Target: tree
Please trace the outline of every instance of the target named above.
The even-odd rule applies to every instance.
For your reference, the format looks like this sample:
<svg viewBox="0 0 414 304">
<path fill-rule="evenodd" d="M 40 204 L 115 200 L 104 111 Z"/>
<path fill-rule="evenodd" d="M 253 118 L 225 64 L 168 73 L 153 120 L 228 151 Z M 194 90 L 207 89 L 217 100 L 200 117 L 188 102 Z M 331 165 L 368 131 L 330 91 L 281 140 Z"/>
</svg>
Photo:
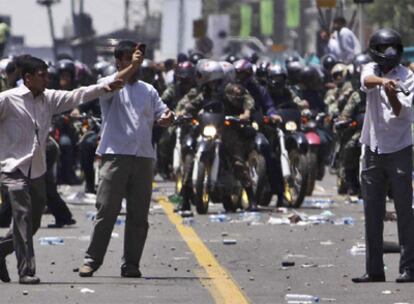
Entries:
<svg viewBox="0 0 414 304">
<path fill-rule="evenodd" d="M 366 5 L 366 16 L 370 24 L 378 25 L 378 27 L 390 27 L 400 32 L 406 46 L 410 45 L 414 45 L 414 2 L 411 0 L 376 0 L 373 4 Z"/>
</svg>

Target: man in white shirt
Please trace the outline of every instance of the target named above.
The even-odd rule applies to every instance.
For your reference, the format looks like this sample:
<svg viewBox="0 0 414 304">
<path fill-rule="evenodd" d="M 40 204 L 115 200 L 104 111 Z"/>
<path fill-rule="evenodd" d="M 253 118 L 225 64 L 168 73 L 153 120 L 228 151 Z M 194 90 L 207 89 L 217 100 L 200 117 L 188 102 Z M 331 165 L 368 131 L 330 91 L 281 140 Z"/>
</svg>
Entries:
<svg viewBox="0 0 414 304">
<path fill-rule="evenodd" d="M 96 270 L 101 266 L 110 240 L 112 231 L 121 207 L 122 199 L 126 197 L 127 205 L 127 212 L 125 225 L 124 248 L 121 269 L 121 277 L 141 277 L 139 265 L 148 232 L 148 215 L 152 191 L 154 152 L 152 141 L 152 132 L 154 123 L 166 127 L 172 123 L 174 116 L 163 102 L 153 86 L 138 79 L 139 68 L 144 58 L 144 50 L 135 42 L 126 40 L 119 43 L 116 47 L 114 53 L 117 69 L 127 71 L 127 83 L 123 89 L 118 92 L 104 96 L 100 99 L 102 119 L 101 139 L 96 153 L 101 156 L 102 162 L 100 172 L 100 181 L 97 194 L 97 206 L 98 210 L 95 221 L 90 243 L 85 255 L 84 263 L 78 272 L 81 277 L 91 277 Z M 117 77 L 120 72 L 111 76 L 101 79 L 101 83 L 106 83 Z"/>
<path fill-rule="evenodd" d="M 46 167 L 45 154 L 46 142 L 53 115 L 66 111 L 88 101 L 95 99 L 106 92 L 112 91 L 121 87 L 123 83 L 120 79 L 107 84 L 94 85 L 77 89 L 70 92 L 46 89 L 48 78 L 46 62 L 34 57 L 28 57 L 22 63 L 22 77 L 25 85 L 0 93 L 0 159 L 1 173 L 0 178 L 1 186 L 9 195 L 11 204 L 13 220 L 13 227 L 4 238 L 0 238 L 0 281 L 9 282 L 10 278 L 6 266 L 5 257 L 15 250 L 16 252 L 19 280 L 20 284 L 37 284 L 41 281 L 35 275 L 35 262 L 33 246 L 33 235 L 40 226 L 43 209 L 46 198 L 45 191 L 45 177 Z"/>
<path fill-rule="evenodd" d="M 358 39 L 355 35 L 350 29 L 346 27 L 346 19 L 343 17 L 336 17 L 333 22 L 333 32 L 327 46 L 327 52 L 334 55 L 341 61 L 346 64 L 352 63 L 354 57 L 361 52 L 360 44 Z"/>
<path fill-rule="evenodd" d="M 362 194 L 364 202 L 366 245 L 366 274 L 361 277 L 351 279 L 354 283 L 377 282 L 385 282 L 383 255 L 383 223 L 385 212 L 386 197 L 389 184 L 397 215 L 398 232 L 401 255 L 399 268 L 400 276 L 395 280 L 399 283 L 414 282 L 414 240 L 412 236 L 414 229 L 414 219 L 412 207 L 412 136 L 411 132 L 412 118 L 412 106 L 414 86 L 414 74 L 408 69 L 400 64 L 403 48 L 399 33 L 391 29 L 380 29 L 370 38 L 369 53 L 374 62 L 364 66 L 361 75 L 362 90 L 367 93 L 366 104 L 366 110 L 362 132 L 361 143 L 366 146 L 365 155 L 362 166 L 361 181 Z M 407 89 L 406 95 L 402 94 L 400 84 L 404 85 Z"/>
</svg>

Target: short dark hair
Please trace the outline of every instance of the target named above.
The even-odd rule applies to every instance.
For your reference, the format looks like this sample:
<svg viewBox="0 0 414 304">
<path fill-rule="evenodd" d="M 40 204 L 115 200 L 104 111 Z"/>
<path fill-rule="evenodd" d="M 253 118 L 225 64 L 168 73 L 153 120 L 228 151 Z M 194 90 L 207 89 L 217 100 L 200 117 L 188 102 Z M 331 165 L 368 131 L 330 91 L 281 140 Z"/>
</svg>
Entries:
<svg viewBox="0 0 414 304">
<path fill-rule="evenodd" d="M 135 50 L 138 45 L 138 43 L 130 40 L 123 40 L 118 43 L 114 50 L 114 56 L 115 58 L 121 60 L 125 53 L 126 54 L 132 54 Z"/>
<path fill-rule="evenodd" d="M 336 23 L 340 25 L 345 26 L 347 22 L 345 18 L 343 16 L 340 16 L 336 17 L 333 21 L 333 23 Z"/>
<path fill-rule="evenodd" d="M 23 59 L 22 59 L 20 63 L 21 65 L 21 74 L 23 79 L 26 74 L 30 74 L 32 75 L 36 73 L 37 71 L 42 70 L 46 70 L 47 72 L 48 66 L 42 59 L 30 56 Z"/>
</svg>

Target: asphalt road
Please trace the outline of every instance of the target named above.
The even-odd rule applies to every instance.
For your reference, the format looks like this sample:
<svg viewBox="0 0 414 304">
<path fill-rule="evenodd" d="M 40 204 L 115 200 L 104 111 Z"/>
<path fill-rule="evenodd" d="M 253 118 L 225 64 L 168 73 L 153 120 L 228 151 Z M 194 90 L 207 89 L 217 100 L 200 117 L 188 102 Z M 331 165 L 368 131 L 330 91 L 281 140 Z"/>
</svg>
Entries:
<svg viewBox="0 0 414 304">
<path fill-rule="evenodd" d="M 79 278 L 77 271 L 82 262 L 93 222 L 87 218 L 87 212 L 94 212 L 93 197 L 88 200 L 74 198 L 70 207 L 78 222 L 75 226 L 61 229 L 46 228 L 47 224 L 53 222 L 51 215 L 44 215 L 42 227 L 35 237 L 35 248 L 37 264 L 37 273 L 43 282 L 36 286 L 26 286 L 17 284 L 16 261 L 14 256 L 8 256 L 7 263 L 12 280 L 11 284 L 0 284 L 0 303 L 192 303 L 288 303 L 284 298 L 287 293 L 309 294 L 320 297 L 322 303 L 414 303 L 414 284 L 396 284 L 399 254 L 389 254 L 385 256 L 387 283 L 355 285 L 350 278 L 364 274 L 364 255 L 351 256 L 350 249 L 359 242 L 363 242 L 363 220 L 362 205 L 355 203 L 344 203 L 345 198 L 335 195 L 334 179 L 328 176 L 322 183 L 318 183 L 317 190 L 312 198 L 335 201 L 324 210 L 309 206 L 296 210 L 302 220 L 295 224 L 270 224 L 269 222 L 285 221 L 292 212 L 285 213 L 275 212 L 274 208 L 263 209 L 259 214 L 229 214 L 226 222 L 211 222 L 210 216 L 222 211 L 221 205 L 211 205 L 208 215 L 196 215 L 183 226 L 181 218 L 171 212 L 172 204 L 162 199 L 173 193 L 173 184 L 169 182 L 157 182 L 154 192 L 150 218 L 150 232 L 142 261 L 141 270 L 144 277 L 140 279 L 126 279 L 120 277 L 123 225 L 116 225 L 104 264 L 92 278 Z M 386 222 L 384 235 L 386 240 L 396 241 L 396 222 Z M 63 245 L 41 245 L 38 238 L 56 236 L 64 239 Z M 306 223 L 306 217 L 321 214 L 330 219 L 327 223 Z M 78 188 L 63 187 L 62 191 L 66 195 L 76 192 Z M 343 217 L 351 217 L 355 224 L 343 224 Z M 282 262 L 291 262 L 294 266 L 282 267 Z M 223 244 L 225 239 L 236 244 Z M 0 236 L 7 230 L 1 229 Z M 348 218 L 345 222 L 353 222 Z"/>
</svg>

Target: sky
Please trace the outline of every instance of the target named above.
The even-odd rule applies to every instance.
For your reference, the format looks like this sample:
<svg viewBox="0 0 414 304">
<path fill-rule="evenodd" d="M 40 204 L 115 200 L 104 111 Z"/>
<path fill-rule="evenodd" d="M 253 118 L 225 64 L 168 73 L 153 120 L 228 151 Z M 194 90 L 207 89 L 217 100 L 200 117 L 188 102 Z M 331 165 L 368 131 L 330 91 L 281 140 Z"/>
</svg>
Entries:
<svg viewBox="0 0 414 304">
<path fill-rule="evenodd" d="M 11 15 L 12 21 L 12 35 L 23 35 L 27 46 L 51 46 L 51 37 L 46 7 L 37 4 L 36 0 L 0 0 L 0 15 Z M 92 16 L 94 29 L 99 34 L 107 33 L 124 27 L 124 0 L 84 0 L 84 11 Z M 55 27 L 55 34 L 57 38 L 63 37 L 63 27 L 65 23 L 71 22 L 71 0 L 62 0 L 52 7 L 52 11 Z M 162 0 L 150 0 L 150 5 L 152 10 L 159 10 Z M 142 0 L 129 0 L 139 6 Z"/>
</svg>

